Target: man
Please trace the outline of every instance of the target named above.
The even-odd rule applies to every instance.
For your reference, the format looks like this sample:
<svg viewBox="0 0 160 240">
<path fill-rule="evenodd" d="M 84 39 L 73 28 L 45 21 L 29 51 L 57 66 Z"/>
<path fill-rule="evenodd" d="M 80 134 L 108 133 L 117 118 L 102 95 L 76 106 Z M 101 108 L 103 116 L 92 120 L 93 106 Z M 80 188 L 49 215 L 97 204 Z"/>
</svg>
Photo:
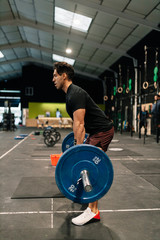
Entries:
<svg viewBox="0 0 160 240">
<path fill-rule="evenodd" d="M 56 118 L 60 118 L 61 114 L 58 108 L 57 107 L 56 114 Z"/>
<path fill-rule="evenodd" d="M 152 106 L 151 114 L 153 115 L 153 120 L 155 127 L 156 127 L 160 128 L 160 95 L 158 94 L 157 93 L 154 97 L 155 102 L 154 103 Z"/>
<path fill-rule="evenodd" d="M 108 146 L 112 139 L 114 134 L 114 130 L 113 123 L 109 120 L 107 118 L 104 113 L 95 103 L 88 94 L 88 93 L 81 88 L 73 84 L 72 82 L 74 75 L 74 70 L 72 66 L 64 62 L 58 62 L 54 64 L 53 80 L 55 87 L 59 90 L 63 90 L 66 94 L 66 108 L 68 113 L 73 120 L 73 124 L 74 140 L 76 144 L 83 144 L 85 136 L 85 132 L 89 134 L 89 136 L 87 139 L 86 144 L 90 144 L 96 146 L 100 148 L 104 151 L 107 151 Z M 72 223 L 76 225 L 83 225 L 91 221 L 95 221 L 100 220 L 100 216 L 98 208 L 98 201 L 90 203 L 87 209 L 81 215 L 77 217 L 72 219 Z"/>
<path fill-rule="evenodd" d="M 149 117 L 149 113 L 148 112 L 145 108 L 145 107 L 144 105 L 141 111 L 140 109 L 140 115 L 139 113 L 138 118 L 140 122 L 139 121 L 140 125 L 139 123 L 140 130 L 143 126 L 145 130 L 145 135 L 147 135 L 147 118 Z"/>
</svg>

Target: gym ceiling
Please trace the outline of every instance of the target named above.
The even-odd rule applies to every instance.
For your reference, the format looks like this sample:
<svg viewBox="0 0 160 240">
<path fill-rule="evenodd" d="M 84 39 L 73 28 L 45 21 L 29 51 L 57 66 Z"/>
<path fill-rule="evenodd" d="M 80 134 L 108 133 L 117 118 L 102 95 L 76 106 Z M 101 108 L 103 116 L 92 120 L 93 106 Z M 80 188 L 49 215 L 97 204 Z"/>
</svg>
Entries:
<svg viewBox="0 0 160 240">
<path fill-rule="evenodd" d="M 3 56 L 0 60 L 0 81 L 8 80 L 22 77 L 22 67 L 28 65 L 38 65 L 52 69 L 54 61 L 52 57 L 54 54 L 76 60 L 74 66 L 76 73 L 91 78 L 98 78 L 106 71 L 112 71 L 112 67 L 121 57 L 132 57 L 128 52 L 150 33 L 155 32 L 159 34 L 160 28 L 159 24 L 160 16 L 160 4 L 159 0 L 0 0 L 0 50 Z M 55 19 L 56 14 L 55 9 L 61 10 L 62 9 L 91 18 L 88 30 L 81 30 L 66 26 L 67 23 L 63 20 L 63 25 Z M 65 52 L 68 47 L 73 51 L 70 54 Z M 62 13 L 59 17 L 63 17 Z"/>
</svg>

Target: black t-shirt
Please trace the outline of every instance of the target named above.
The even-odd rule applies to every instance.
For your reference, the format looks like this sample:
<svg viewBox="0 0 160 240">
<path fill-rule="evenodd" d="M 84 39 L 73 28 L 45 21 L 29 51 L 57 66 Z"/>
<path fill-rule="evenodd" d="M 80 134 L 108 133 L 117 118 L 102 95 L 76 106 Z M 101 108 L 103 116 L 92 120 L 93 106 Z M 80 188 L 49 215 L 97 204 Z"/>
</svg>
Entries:
<svg viewBox="0 0 160 240">
<path fill-rule="evenodd" d="M 79 87 L 73 84 L 71 84 L 68 89 L 67 91 L 66 98 L 66 109 L 70 117 L 73 119 L 73 112 L 79 109 L 86 109 L 85 118 L 85 128 L 86 132 L 92 135 L 93 134 L 100 132 L 106 131 L 111 129 L 113 125 L 113 123 L 108 119 L 107 118 L 103 111 L 99 108 L 86 91 Z"/>
</svg>

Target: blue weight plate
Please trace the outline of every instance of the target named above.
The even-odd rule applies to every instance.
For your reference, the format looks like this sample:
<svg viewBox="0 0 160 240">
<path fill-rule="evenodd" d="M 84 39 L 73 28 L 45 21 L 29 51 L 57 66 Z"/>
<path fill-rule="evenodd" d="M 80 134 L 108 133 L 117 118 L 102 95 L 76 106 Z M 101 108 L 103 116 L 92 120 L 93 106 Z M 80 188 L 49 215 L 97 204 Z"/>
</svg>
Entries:
<svg viewBox="0 0 160 240">
<path fill-rule="evenodd" d="M 74 133 L 72 132 L 68 134 L 64 139 L 62 143 L 62 152 L 64 152 L 71 147 L 74 146 Z M 85 143 L 88 136 L 87 132 L 85 135 L 84 143 Z"/>
<path fill-rule="evenodd" d="M 27 134 L 20 134 L 19 136 L 23 137 L 27 137 L 29 135 Z"/>
<path fill-rule="evenodd" d="M 25 138 L 21 136 L 17 136 L 13 138 L 16 140 L 21 140 Z"/>
<path fill-rule="evenodd" d="M 67 198 L 75 202 L 84 203 L 88 203 L 93 202 L 103 197 L 107 193 L 111 186 L 113 181 L 113 176 L 114 174 L 112 164 L 110 160 L 106 154 L 97 147 L 86 144 L 82 144 L 80 145 L 74 146 L 69 149 L 65 151 L 59 160 L 56 167 L 55 176 L 56 182 L 59 189 Z M 85 192 L 83 185 L 81 180 L 78 185 L 77 182 L 80 178 L 80 172 L 83 170 L 87 170 L 89 173 L 89 177 L 91 184 L 93 188 L 91 192 Z"/>
</svg>

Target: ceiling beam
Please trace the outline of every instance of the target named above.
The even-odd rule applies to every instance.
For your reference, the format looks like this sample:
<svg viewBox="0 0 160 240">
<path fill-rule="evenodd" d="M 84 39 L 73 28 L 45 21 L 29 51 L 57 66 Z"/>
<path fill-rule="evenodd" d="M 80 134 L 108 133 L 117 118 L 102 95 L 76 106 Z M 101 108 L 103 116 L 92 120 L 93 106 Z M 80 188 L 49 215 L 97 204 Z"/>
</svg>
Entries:
<svg viewBox="0 0 160 240">
<path fill-rule="evenodd" d="M 0 77 L 4 77 L 4 76 L 8 75 L 21 74 L 21 70 L 19 69 L 20 70 L 8 71 L 0 74 Z"/>
<path fill-rule="evenodd" d="M 69 3 L 71 2 L 75 4 L 76 3 L 82 5 L 86 7 L 91 8 L 100 12 L 114 16 L 118 18 L 121 18 L 134 23 L 140 25 L 159 31 L 160 31 L 160 29 L 155 23 L 145 19 L 140 18 L 131 14 L 130 14 L 113 9 L 103 5 L 97 4 L 93 2 L 84 0 L 67 0 L 65 1 Z"/>
<path fill-rule="evenodd" d="M 19 48 L 31 48 L 36 49 L 40 51 L 50 53 L 52 58 L 52 54 L 54 53 L 58 55 L 63 55 L 63 56 L 75 59 L 76 61 L 93 67 L 102 69 L 102 71 L 108 70 L 111 71 L 107 66 L 101 64 L 97 64 L 78 57 L 78 59 L 76 56 L 72 55 L 68 56 L 68 55 L 63 53 L 59 51 L 52 50 L 48 48 L 40 46 L 37 45 L 29 42 L 20 42 L 16 43 L 9 44 L 3 45 L 1 45 L 1 50 Z M 0 65 L 7 64 L 8 64 L 8 61 L 2 61 L 4 62 L 0 62 Z M 10 60 L 11 62 L 15 60 Z"/>
<path fill-rule="evenodd" d="M 85 44 L 91 47 L 92 47 L 103 50 L 104 51 L 116 53 L 118 55 L 122 56 L 130 57 L 126 52 L 126 51 L 114 47 L 107 44 L 102 43 L 102 44 L 99 43 L 94 41 L 85 39 L 84 37 L 74 33 L 70 34 L 63 31 L 59 29 L 54 28 L 53 30 L 52 27 L 49 26 L 41 23 L 36 23 L 27 19 L 8 19 L 6 20 L 1 20 L 0 22 L 0 26 L 10 25 L 13 26 L 19 26 L 23 27 L 25 26 L 29 27 L 46 32 L 50 33 L 50 34 L 58 36 L 64 39 L 79 43 L 80 44 Z"/>
<path fill-rule="evenodd" d="M 9 64 L 23 62 L 29 62 L 38 63 L 43 65 L 46 66 L 46 65 L 53 68 L 53 63 L 47 62 L 45 60 L 45 62 L 41 60 L 30 57 L 26 57 L 28 58 L 21 58 L 13 60 L 10 60 L 6 62 L 7 61 L 1 62 L 0 61 L 0 65 Z M 92 78 L 93 79 L 101 80 L 100 79 L 100 78 L 96 76 L 95 75 L 80 71 L 75 69 L 75 73 L 81 75 Z M 9 72 L 6 72 L 6 74 L 4 73 L 1 74 L 0 77 L 3 75 L 3 76 L 6 75 L 13 74 L 13 71 Z M 15 69 L 14 73 L 19 73 L 20 71 L 21 70 L 17 70 L 17 72 Z"/>
</svg>

